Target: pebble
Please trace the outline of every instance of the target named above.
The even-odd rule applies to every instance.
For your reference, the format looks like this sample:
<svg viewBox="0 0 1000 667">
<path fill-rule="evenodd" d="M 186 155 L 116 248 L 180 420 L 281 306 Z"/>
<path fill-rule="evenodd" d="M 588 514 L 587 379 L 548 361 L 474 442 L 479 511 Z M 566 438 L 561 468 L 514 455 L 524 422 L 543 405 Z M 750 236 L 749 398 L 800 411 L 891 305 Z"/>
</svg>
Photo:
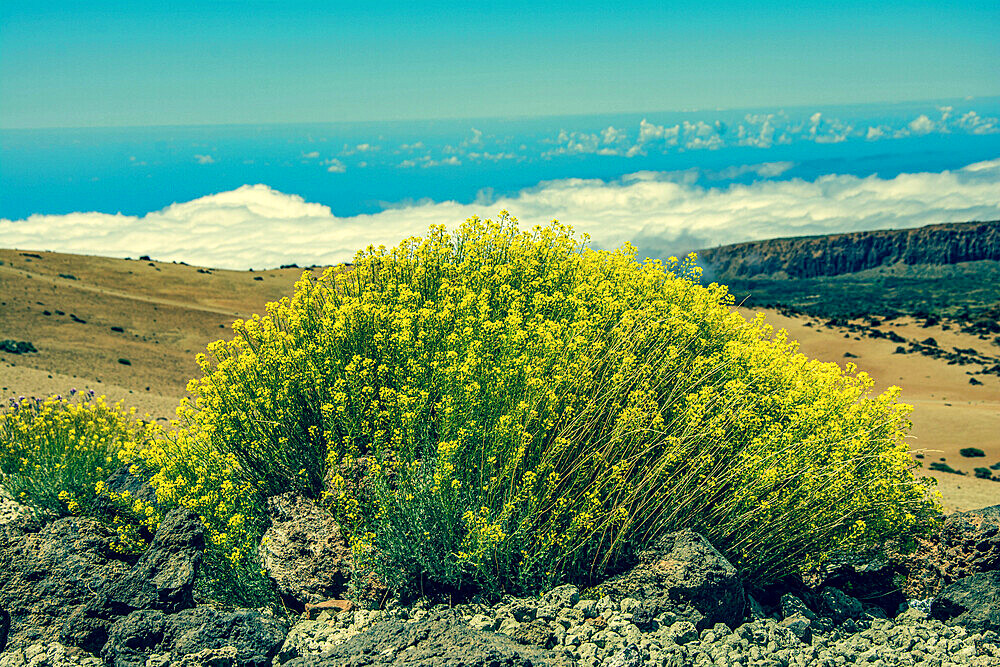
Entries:
<svg viewBox="0 0 1000 667">
<path fill-rule="evenodd" d="M 733 629 L 721 623 L 699 632 L 695 625 L 663 612 L 641 628 L 631 621 L 642 611 L 642 603 L 629 597 L 617 602 L 606 596 L 598 600 L 580 599 L 576 587 L 562 586 L 539 598 L 508 598 L 495 606 L 475 605 L 458 606 L 470 628 L 480 631 L 492 631 L 541 643 L 548 632 L 554 664 L 575 664 L 579 667 L 717 667 L 787 667 L 864 665 L 872 667 L 972 665 L 976 667 L 1000 666 L 1000 634 L 990 631 L 979 633 L 928 618 L 923 605 L 913 605 L 894 619 L 866 617 L 839 622 L 808 609 L 798 598 L 781 600 L 789 618 L 781 622 L 771 618 L 758 618 Z M 316 656 L 362 632 L 382 618 L 397 618 L 414 622 L 426 616 L 428 605 L 419 603 L 409 609 L 397 607 L 382 611 L 358 610 L 351 614 L 323 615 L 316 621 L 300 620 L 290 632 L 274 664 L 278 666 L 296 657 Z M 830 599 L 831 614 L 857 613 L 841 599 Z"/>
</svg>

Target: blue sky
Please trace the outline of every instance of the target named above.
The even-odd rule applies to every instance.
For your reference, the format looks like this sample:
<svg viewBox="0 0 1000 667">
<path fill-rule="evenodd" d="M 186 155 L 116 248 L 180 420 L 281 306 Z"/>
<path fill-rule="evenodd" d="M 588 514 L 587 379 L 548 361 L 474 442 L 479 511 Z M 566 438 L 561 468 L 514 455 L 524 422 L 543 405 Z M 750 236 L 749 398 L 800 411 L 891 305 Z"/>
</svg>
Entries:
<svg viewBox="0 0 1000 667">
<path fill-rule="evenodd" d="M 238 2 L 23 2 L 7 0 L 0 9 L 0 128 L 20 128 L 404 120 L 422 118 L 467 118 L 862 103 L 1000 95 L 1000 5 L 995 1 L 933 2 L 633 2 L 610 10 L 609 2 L 376 2 L 354 3 L 246 0 Z"/>
</svg>

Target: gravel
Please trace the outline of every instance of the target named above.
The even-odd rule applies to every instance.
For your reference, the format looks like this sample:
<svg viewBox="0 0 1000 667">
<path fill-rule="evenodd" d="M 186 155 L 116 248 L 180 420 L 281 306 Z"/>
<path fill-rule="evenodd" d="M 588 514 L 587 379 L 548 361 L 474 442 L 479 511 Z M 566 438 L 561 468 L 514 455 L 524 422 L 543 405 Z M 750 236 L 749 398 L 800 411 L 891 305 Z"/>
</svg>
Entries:
<svg viewBox="0 0 1000 667">
<path fill-rule="evenodd" d="M 1000 666 L 1000 635 L 994 631 L 974 632 L 927 617 L 927 601 L 917 601 L 894 619 L 878 618 L 861 612 L 860 618 L 821 618 L 794 598 L 783 601 L 784 619 L 759 617 L 733 629 L 721 623 L 699 632 L 694 625 L 667 612 L 650 617 L 643 613 L 643 602 L 629 597 L 616 602 L 607 596 L 598 600 L 581 599 L 574 586 L 562 586 L 538 598 L 507 598 L 493 606 L 471 604 L 455 606 L 455 620 L 478 632 L 503 634 L 520 644 L 544 651 L 546 664 L 585 667 L 655 667 L 708 666 L 745 667 L 838 666 L 843 665 L 949 667 L 953 665 Z M 298 663 L 318 664 L 337 647 L 382 621 L 416 623 L 447 607 L 421 601 L 412 606 L 342 613 L 322 612 L 316 620 L 300 620 L 292 628 L 274 664 L 281 665 L 299 657 Z M 837 599 L 837 604 L 850 606 L 850 600 Z"/>
</svg>

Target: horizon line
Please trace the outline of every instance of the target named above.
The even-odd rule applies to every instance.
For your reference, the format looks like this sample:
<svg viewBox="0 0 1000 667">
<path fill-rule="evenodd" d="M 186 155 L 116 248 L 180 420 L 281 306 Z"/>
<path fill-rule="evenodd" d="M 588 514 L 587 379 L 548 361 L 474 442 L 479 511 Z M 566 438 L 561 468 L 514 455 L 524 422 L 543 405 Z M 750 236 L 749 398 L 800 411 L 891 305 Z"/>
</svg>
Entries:
<svg viewBox="0 0 1000 667">
<path fill-rule="evenodd" d="M 682 109 L 668 109 L 632 111 L 560 113 L 516 116 L 449 116 L 428 118 L 321 121 L 211 122 L 204 123 L 95 125 L 62 125 L 27 127 L 12 127 L 0 126 L 0 132 L 23 132 L 65 130 L 102 130 L 259 127 L 354 125 L 397 125 L 442 122 L 456 122 L 495 121 L 520 122 L 533 120 L 617 116 L 637 116 L 657 114 L 678 114 L 717 113 L 743 111 L 751 112 L 769 110 L 832 108 L 884 106 L 900 106 L 962 101 L 1000 102 L 1000 92 L 990 95 L 914 99 L 890 102 L 884 101 L 829 103 L 799 103 L 788 105 L 758 106 L 743 106 Z"/>
</svg>

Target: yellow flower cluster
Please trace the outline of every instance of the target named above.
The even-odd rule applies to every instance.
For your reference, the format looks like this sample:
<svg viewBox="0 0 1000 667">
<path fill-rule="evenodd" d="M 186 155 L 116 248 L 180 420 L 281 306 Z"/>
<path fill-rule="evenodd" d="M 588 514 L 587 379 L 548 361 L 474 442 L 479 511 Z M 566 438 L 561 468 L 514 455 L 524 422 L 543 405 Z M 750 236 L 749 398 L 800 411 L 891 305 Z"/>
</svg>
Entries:
<svg viewBox="0 0 1000 667">
<path fill-rule="evenodd" d="M 91 514 L 98 495 L 108 495 L 103 481 L 149 439 L 155 427 L 135 419 L 135 409 L 125 411 L 120 404 L 109 406 L 103 396 L 94 397 L 93 392 L 78 396 L 74 390 L 72 397 L 55 396 L 43 400 L 34 398 L 14 400 L 0 412 L 0 485 L 34 509 L 41 516 L 49 518 L 70 515 Z M 129 550 L 135 546 L 135 540 L 126 535 L 130 527 L 120 532 L 120 549 Z"/>
</svg>

